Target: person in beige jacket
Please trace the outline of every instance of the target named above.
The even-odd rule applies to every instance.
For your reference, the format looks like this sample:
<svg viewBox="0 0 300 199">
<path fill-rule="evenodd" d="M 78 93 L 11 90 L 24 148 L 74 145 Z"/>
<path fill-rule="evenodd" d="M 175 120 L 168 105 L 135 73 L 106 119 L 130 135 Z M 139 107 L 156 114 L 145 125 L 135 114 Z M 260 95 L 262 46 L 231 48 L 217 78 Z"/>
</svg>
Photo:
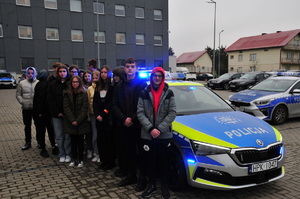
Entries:
<svg viewBox="0 0 300 199">
<path fill-rule="evenodd" d="M 97 134 L 96 123 L 96 119 L 94 114 L 93 105 L 93 101 L 96 84 L 96 83 L 99 79 L 100 75 L 100 72 L 96 70 L 92 72 L 92 84 L 87 90 L 89 106 L 89 111 L 88 109 L 91 124 L 92 134 L 92 142 L 93 156 L 94 156 L 92 160 L 94 162 L 100 162 L 100 161 L 97 144 Z"/>
</svg>

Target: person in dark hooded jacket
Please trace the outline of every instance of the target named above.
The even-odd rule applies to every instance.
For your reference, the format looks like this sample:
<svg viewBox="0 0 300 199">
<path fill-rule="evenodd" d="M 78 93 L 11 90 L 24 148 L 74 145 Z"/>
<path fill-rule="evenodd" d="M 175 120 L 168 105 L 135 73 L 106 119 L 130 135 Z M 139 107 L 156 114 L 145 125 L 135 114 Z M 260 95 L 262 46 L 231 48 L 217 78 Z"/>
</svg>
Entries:
<svg viewBox="0 0 300 199">
<path fill-rule="evenodd" d="M 35 89 L 35 93 L 33 101 L 33 109 L 36 120 L 36 130 L 38 138 L 37 138 L 40 145 L 40 149 L 41 149 L 40 155 L 43 157 L 49 157 L 49 155 L 45 147 L 45 136 L 46 130 L 47 128 L 48 137 L 52 147 L 52 154 L 54 155 L 58 155 L 58 149 L 56 145 L 55 147 L 55 139 L 54 132 L 51 119 L 51 115 L 48 104 L 47 99 L 47 94 L 48 82 L 49 72 L 45 70 L 42 70 L 38 73 L 37 78 L 39 81 L 36 86 Z"/>
<path fill-rule="evenodd" d="M 142 126 L 141 135 L 143 146 L 147 161 L 147 172 L 149 179 L 149 184 L 146 190 L 142 194 L 142 198 L 149 197 L 156 192 L 156 179 L 158 176 L 161 180 L 161 184 L 162 198 L 170 198 L 170 196 L 167 185 L 167 176 L 169 172 L 168 158 L 171 146 L 171 140 L 173 136 L 171 125 L 176 116 L 176 107 L 174 95 L 165 81 L 165 71 L 160 67 L 155 67 L 152 71 L 150 78 L 150 84 L 141 93 L 138 101 L 137 110 L 137 116 Z"/>
</svg>

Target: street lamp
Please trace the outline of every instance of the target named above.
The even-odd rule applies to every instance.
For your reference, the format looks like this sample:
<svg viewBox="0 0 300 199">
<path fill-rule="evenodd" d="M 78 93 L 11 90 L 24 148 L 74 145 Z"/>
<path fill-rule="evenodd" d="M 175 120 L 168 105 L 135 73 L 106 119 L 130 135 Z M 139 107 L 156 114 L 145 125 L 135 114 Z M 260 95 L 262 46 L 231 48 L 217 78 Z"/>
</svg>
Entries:
<svg viewBox="0 0 300 199">
<path fill-rule="evenodd" d="M 225 31 L 223 29 L 220 33 L 219 31 L 219 56 L 218 69 L 218 74 L 220 77 L 220 62 L 221 58 L 220 60 L 221 54 L 221 49 L 220 45 L 221 37 L 221 33 Z"/>
<path fill-rule="evenodd" d="M 215 66 L 215 45 L 216 29 L 216 2 L 212 0 L 206 3 L 214 3 L 214 35 L 213 50 L 213 57 L 212 70 L 213 76 L 214 78 Z"/>
</svg>

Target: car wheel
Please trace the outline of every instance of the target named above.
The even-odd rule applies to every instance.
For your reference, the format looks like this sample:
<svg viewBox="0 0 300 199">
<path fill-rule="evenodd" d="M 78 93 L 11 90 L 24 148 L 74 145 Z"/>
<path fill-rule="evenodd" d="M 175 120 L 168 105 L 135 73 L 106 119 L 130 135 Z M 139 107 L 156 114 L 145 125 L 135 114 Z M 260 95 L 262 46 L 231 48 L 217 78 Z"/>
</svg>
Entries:
<svg viewBox="0 0 300 199">
<path fill-rule="evenodd" d="M 184 189 L 187 185 L 187 180 L 186 176 L 185 165 L 180 153 L 179 152 L 177 149 L 173 148 L 172 150 L 171 148 L 171 153 L 169 157 L 170 173 L 170 174 L 168 178 L 169 188 L 173 191 L 180 191 Z"/>
<path fill-rule="evenodd" d="M 226 90 L 229 90 L 229 86 L 228 83 L 225 83 L 223 87 L 225 91 Z"/>
<path fill-rule="evenodd" d="M 276 107 L 272 114 L 272 123 L 274 124 L 278 124 L 276 125 L 282 124 L 286 121 L 288 116 L 288 112 L 286 107 L 281 105 L 281 106 Z"/>
</svg>

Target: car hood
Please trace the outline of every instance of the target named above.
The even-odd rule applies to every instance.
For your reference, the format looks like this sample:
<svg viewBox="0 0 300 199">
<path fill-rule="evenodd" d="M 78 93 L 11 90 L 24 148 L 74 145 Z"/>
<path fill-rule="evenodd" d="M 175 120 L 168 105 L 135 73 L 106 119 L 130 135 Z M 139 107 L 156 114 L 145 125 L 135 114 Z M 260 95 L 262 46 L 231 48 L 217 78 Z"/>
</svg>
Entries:
<svg viewBox="0 0 300 199">
<path fill-rule="evenodd" d="M 265 91 L 251 90 L 252 89 L 248 90 L 241 91 L 232 95 L 229 99 L 231 101 L 237 101 L 244 102 L 248 102 L 248 103 L 259 98 L 269 96 L 267 97 L 271 97 L 273 95 L 278 95 L 278 92 Z"/>
<path fill-rule="evenodd" d="M 177 116 L 173 124 L 173 130 L 183 135 L 182 139 L 189 139 L 203 142 L 226 147 L 230 148 L 251 147 L 260 148 L 265 147 L 282 139 L 279 131 L 267 123 L 255 117 L 245 113 L 237 111 L 231 112 L 219 112 L 200 114 L 195 115 Z"/>
</svg>

